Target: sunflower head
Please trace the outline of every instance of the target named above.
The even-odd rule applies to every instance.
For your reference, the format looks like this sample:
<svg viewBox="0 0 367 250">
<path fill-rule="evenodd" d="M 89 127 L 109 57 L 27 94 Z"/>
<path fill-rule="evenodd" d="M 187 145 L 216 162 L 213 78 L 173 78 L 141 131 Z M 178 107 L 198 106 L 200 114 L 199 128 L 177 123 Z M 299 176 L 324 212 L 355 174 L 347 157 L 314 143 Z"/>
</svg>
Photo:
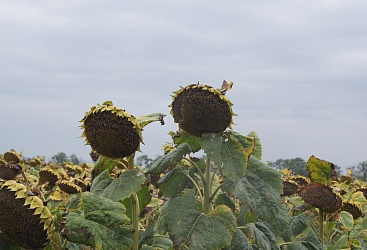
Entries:
<svg viewBox="0 0 367 250">
<path fill-rule="evenodd" d="M 342 211 L 346 211 L 352 214 L 354 220 L 355 220 L 362 216 L 362 211 L 361 206 L 358 205 L 352 202 L 345 202 L 342 207 L 341 209 Z"/>
<path fill-rule="evenodd" d="M 3 158 L 5 161 L 10 162 L 20 163 L 22 159 L 22 155 L 21 154 L 16 152 L 13 150 L 8 150 L 10 151 L 6 151 L 3 155 Z"/>
<path fill-rule="evenodd" d="M 48 186 L 52 187 L 55 186 L 56 182 L 59 180 L 59 176 L 56 171 L 51 168 L 52 167 L 47 166 L 42 168 L 41 168 L 39 172 L 39 184 L 49 183 L 48 184 Z"/>
<path fill-rule="evenodd" d="M 332 213 L 338 210 L 342 205 L 342 199 L 340 195 L 332 190 L 333 189 L 329 187 L 320 183 L 314 182 L 313 182 L 304 187 L 300 192 L 300 195 L 305 202 L 313 206 L 313 207 L 325 209 L 324 210 L 325 213 Z"/>
<path fill-rule="evenodd" d="M 218 133 L 222 132 L 233 124 L 232 117 L 234 114 L 232 110 L 232 104 L 228 98 L 224 95 L 224 91 L 219 90 L 207 85 L 197 84 L 192 84 L 182 88 L 174 93 L 173 100 L 169 106 L 175 122 L 178 123 L 180 128 L 193 135 L 199 137 L 205 133 Z"/>
<path fill-rule="evenodd" d="M 11 180 L 15 179 L 16 176 L 21 173 L 22 169 L 22 167 L 18 164 L 12 161 L 11 161 L 7 163 L 9 164 L 0 163 L 0 178 L 6 180 Z"/>
<path fill-rule="evenodd" d="M 291 180 L 283 180 L 283 194 L 280 196 L 289 196 L 294 194 L 298 191 L 299 187 L 299 186 L 295 181 Z"/>
<path fill-rule="evenodd" d="M 142 142 L 142 138 L 141 129 L 135 117 L 131 115 L 124 110 L 117 108 L 109 101 L 101 105 L 93 106 L 80 122 L 83 124 L 81 126 L 84 131 L 82 135 L 85 139 L 86 143 L 90 145 L 92 149 L 100 154 L 110 158 L 122 158 L 131 155 L 136 151 L 140 151 L 140 142 Z"/>
<path fill-rule="evenodd" d="M 47 207 L 43 203 L 41 199 L 36 196 L 29 196 L 27 193 L 27 188 L 23 185 L 11 180 L 7 181 L 0 181 L 0 231 L 5 234 L 8 238 L 17 243 L 24 248 L 29 249 L 39 249 L 45 246 L 51 238 L 55 229 L 51 213 Z"/>
<path fill-rule="evenodd" d="M 73 180 L 58 180 L 56 184 L 58 185 L 59 189 L 66 193 L 71 194 L 75 194 L 81 192 L 82 192 L 82 188 L 79 186 L 75 184 Z"/>
</svg>

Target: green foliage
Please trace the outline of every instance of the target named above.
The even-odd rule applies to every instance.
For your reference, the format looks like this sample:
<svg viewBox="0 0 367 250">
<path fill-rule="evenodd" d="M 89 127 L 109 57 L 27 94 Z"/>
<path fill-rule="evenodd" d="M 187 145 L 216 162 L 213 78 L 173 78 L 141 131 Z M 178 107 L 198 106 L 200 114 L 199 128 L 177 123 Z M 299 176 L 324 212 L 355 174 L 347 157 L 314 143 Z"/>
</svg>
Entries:
<svg viewBox="0 0 367 250">
<path fill-rule="evenodd" d="M 178 248 L 186 244 L 191 249 L 216 249 L 226 246 L 231 240 L 231 235 L 227 228 L 233 228 L 233 215 L 230 209 L 215 212 L 211 215 L 205 215 L 196 209 L 196 200 L 194 195 L 187 195 L 175 198 L 170 200 L 166 203 L 156 224 L 156 230 L 161 234 L 168 232 L 171 238 L 174 242 L 174 246 Z"/>
<path fill-rule="evenodd" d="M 173 143 L 177 146 L 183 143 L 185 143 L 189 144 L 191 149 L 192 149 L 192 152 L 196 152 L 200 150 L 201 149 L 200 140 L 201 142 L 200 137 L 195 136 L 188 133 L 182 130 L 181 130 L 177 132 L 170 131 L 168 134 L 172 137 Z"/>
<path fill-rule="evenodd" d="M 278 170 L 290 169 L 291 170 L 293 174 L 297 175 L 308 176 L 308 172 L 305 167 L 306 166 L 306 162 L 304 159 L 297 157 L 299 158 L 285 159 L 279 159 L 274 162 L 269 162 L 268 165 Z"/>
<path fill-rule="evenodd" d="M 152 164 L 151 168 L 149 168 L 148 172 L 154 174 L 159 174 L 164 172 L 175 163 L 179 161 L 186 155 L 192 152 L 191 147 L 186 143 L 182 143 L 175 149 L 160 158 L 155 162 Z"/>
<path fill-rule="evenodd" d="M 161 113 L 154 113 L 152 114 L 146 115 L 138 117 L 137 118 L 137 122 L 141 128 L 142 128 L 149 124 L 153 122 L 159 121 L 162 124 L 160 125 L 164 125 L 164 120 L 163 120 L 166 115 Z"/>
<path fill-rule="evenodd" d="M 309 159 L 306 164 L 306 169 L 308 170 L 310 178 L 312 181 L 323 184 L 327 186 L 331 183 L 331 180 L 333 172 L 334 165 L 330 162 L 329 162 L 319 159 L 312 155 Z"/>
<path fill-rule="evenodd" d="M 132 234 L 130 228 L 127 224 L 130 221 L 125 214 L 126 211 L 124 206 L 120 203 L 107 199 L 101 197 L 95 194 L 86 192 L 82 194 L 82 203 L 83 211 L 82 213 L 72 212 L 67 216 L 67 222 L 64 231 L 64 236 L 72 242 L 81 243 L 91 246 L 96 250 L 109 249 L 130 249 L 132 242 Z"/>
<path fill-rule="evenodd" d="M 107 171 L 105 171 L 97 177 L 93 183 L 91 188 L 91 192 L 95 193 L 105 198 L 110 199 L 114 201 L 120 201 L 131 196 L 133 193 L 137 193 L 141 188 L 141 186 L 145 181 L 145 176 L 137 169 L 134 169 L 123 172 L 118 178 L 114 179 L 110 177 Z"/>
</svg>

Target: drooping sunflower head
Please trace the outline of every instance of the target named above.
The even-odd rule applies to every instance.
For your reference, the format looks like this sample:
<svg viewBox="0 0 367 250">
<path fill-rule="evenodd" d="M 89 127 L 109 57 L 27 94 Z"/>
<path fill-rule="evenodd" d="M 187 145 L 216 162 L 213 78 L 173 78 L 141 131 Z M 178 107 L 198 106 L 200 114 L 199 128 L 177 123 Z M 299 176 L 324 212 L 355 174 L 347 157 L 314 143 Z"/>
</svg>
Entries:
<svg viewBox="0 0 367 250">
<path fill-rule="evenodd" d="M 82 192 L 82 188 L 79 186 L 75 184 L 73 180 L 60 180 L 55 183 L 58 185 L 59 189 L 66 193 L 70 194 L 74 194 Z"/>
<path fill-rule="evenodd" d="M 16 176 L 21 173 L 22 169 L 22 167 L 18 164 L 12 161 L 11 161 L 7 163 L 9 164 L 2 163 L 4 162 L 0 163 L 0 178 L 6 180 L 11 180 L 15 179 Z"/>
<path fill-rule="evenodd" d="M 320 183 L 314 182 L 307 185 L 300 191 L 300 195 L 305 202 L 313 206 L 313 207 L 325 209 L 324 210 L 325 213 L 332 213 L 338 210 L 342 205 L 342 199 L 340 195 L 332 190 L 333 189 L 329 187 Z"/>
<path fill-rule="evenodd" d="M 27 187 L 12 180 L 9 181 L 0 181 L 0 231 L 10 239 L 26 249 L 40 249 L 46 245 L 50 240 L 55 229 L 51 213 L 47 207 L 43 203 L 41 199 L 36 196 L 31 196 L 27 194 Z"/>
<path fill-rule="evenodd" d="M 299 186 L 295 181 L 291 180 L 287 179 L 289 180 L 283 180 L 283 194 L 280 195 L 283 196 L 289 196 L 294 194 L 298 191 L 299 187 Z"/>
<path fill-rule="evenodd" d="M 100 154 L 110 158 L 122 158 L 131 155 L 136 151 L 140 151 L 140 144 L 142 141 L 142 136 L 141 129 L 135 117 L 131 115 L 124 110 L 116 108 L 109 100 L 102 105 L 93 106 L 80 122 L 83 124 L 81 126 L 84 131 L 82 135 L 85 139 L 86 143 L 90 145 L 94 150 Z"/>
<path fill-rule="evenodd" d="M 39 184 L 49 183 L 48 184 L 48 186 L 52 187 L 55 186 L 56 182 L 59 180 L 59 176 L 57 172 L 50 167 L 48 166 L 44 167 L 42 167 L 39 172 Z"/>
<path fill-rule="evenodd" d="M 342 211 L 346 211 L 352 214 L 354 220 L 355 220 L 362 216 L 362 210 L 361 206 L 358 205 L 352 202 L 345 202 L 342 207 L 341 209 Z"/>
<path fill-rule="evenodd" d="M 21 153 L 18 153 L 13 150 L 8 150 L 10 151 L 6 151 L 3 155 L 3 159 L 8 162 L 11 162 L 20 163 L 22 159 L 22 157 Z"/>
<path fill-rule="evenodd" d="M 233 122 L 232 117 L 234 114 L 232 110 L 232 104 L 228 98 L 224 95 L 224 91 L 219 90 L 207 85 L 197 84 L 192 84 L 182 88 L 174 93 L 173 100 L 169 106 L 175 122 L 178 123 L 180 128 L 195 136 L 201 137 L 202 134 L 207 133 L 218 133 L 222 132 L 229 127 L 230 129 Z"/>
</svg>

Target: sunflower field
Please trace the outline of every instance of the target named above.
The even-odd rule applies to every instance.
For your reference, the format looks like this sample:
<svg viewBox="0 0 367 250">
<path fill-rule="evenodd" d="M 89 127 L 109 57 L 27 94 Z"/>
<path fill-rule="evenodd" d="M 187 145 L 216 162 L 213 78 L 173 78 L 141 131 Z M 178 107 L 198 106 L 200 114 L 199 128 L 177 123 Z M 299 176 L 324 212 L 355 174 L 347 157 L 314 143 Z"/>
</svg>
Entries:
<svg viewBox="0 0 367 250">
<path fill-rule="evenodd" d="M 150 250 L 187 249 L 200 250 L 223 249 L 227 250 L 260 249 L 308 250 L 367 249 L 367 182 L 353 179 L 351 171 L 346 175 L 338 176 L 334 164 L 311 155 L 306 164 L 308 176 L 294 175 L 290 170 L 278 171 L 262 161 L 262 144 L 256 132 L 243 134 L 233 130 L 233 104 L 225 95 L 232 87 L 234 83 L 224 81 L 220 89 L 198 83 L 185 86 L 174 92 L 170 106 L 174 122 L 178 124 L 178 131 L 169 131 L 172 141 L 163 146 L 163 155 L 148 168 L 144 168 L 134 163 L 135 153 L 140 150 L 140 145 L 143 141 L 143 128 L 153 122 L 160 122 L 163 126 L 165 114 L 157 113 L 141 116 L 135 116 L 107 101 L 92 107 L 81 119 L 82 136 L 91 148 L 92 163 L 75 164 L 67 162 L 57 164 L 38 157 L 28 160 L 23 159 L 22 153 L 11 150 L 2 153 L 0 160 L 0 249 L 57 249 L 81 250 L 92 249 L 136 249 Z M 198 151 L 203 157 L 194 157 Z"/>
</svg>

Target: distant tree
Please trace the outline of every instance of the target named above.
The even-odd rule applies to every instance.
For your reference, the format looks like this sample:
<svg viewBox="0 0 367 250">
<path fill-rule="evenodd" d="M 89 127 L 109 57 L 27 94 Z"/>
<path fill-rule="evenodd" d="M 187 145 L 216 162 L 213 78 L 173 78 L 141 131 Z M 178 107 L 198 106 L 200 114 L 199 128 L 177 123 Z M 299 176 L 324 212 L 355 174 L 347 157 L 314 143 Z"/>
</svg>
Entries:
<svg viewBox="0 0 367 250">
<path fill-rule="evenodd" d="M 360 180 L 366 181 L 367 177 L 367 161 L 363 161 L 354 166 L 349 167 L 348 169 L 352 170 L 352 177 L 358 179 L 362 179 Z"/>
<path fill-rule="evenodd" d="M 293 174 L 298 175 L 308 176 L 308 172 L 305 167 L 306 166 L 306 162 L 304 159 L 297 157 L 299 158 L 287 159 L 279 159 L 274 162 L 269 162 L 268 165 L 278 170 L 282 170 L 287 169 L 285 168 L 291 169 Z"/>
<path fill-rule="evenodd" d="M 67 155 L 63 152 L 60 152 L 55 155 L 51 157 L 51 160 L 54 162 L 59 164 L 60 163 L 67 162 L 65 161 L 70 161 L 70 160 Z"/>
<path fill-rule="evenodd" d="M 75 165 L 79 165 L 81 162 L 81 161 L 75 154 L 71 154 L 69 157 L 70 161 Z"/>
<path fill-rule="evenodd" d="M 153 159 L 149 157 L 150 156 L 143 154 L 145 155 L 138 156 L 135 160 L 135 164 L 138 165 L 142 166 L 144 168 L 149 168 L 153 163 L 154 162 L 159 158 L 162 156 L 157 156 L 157 157 Z"/>
</svg>

